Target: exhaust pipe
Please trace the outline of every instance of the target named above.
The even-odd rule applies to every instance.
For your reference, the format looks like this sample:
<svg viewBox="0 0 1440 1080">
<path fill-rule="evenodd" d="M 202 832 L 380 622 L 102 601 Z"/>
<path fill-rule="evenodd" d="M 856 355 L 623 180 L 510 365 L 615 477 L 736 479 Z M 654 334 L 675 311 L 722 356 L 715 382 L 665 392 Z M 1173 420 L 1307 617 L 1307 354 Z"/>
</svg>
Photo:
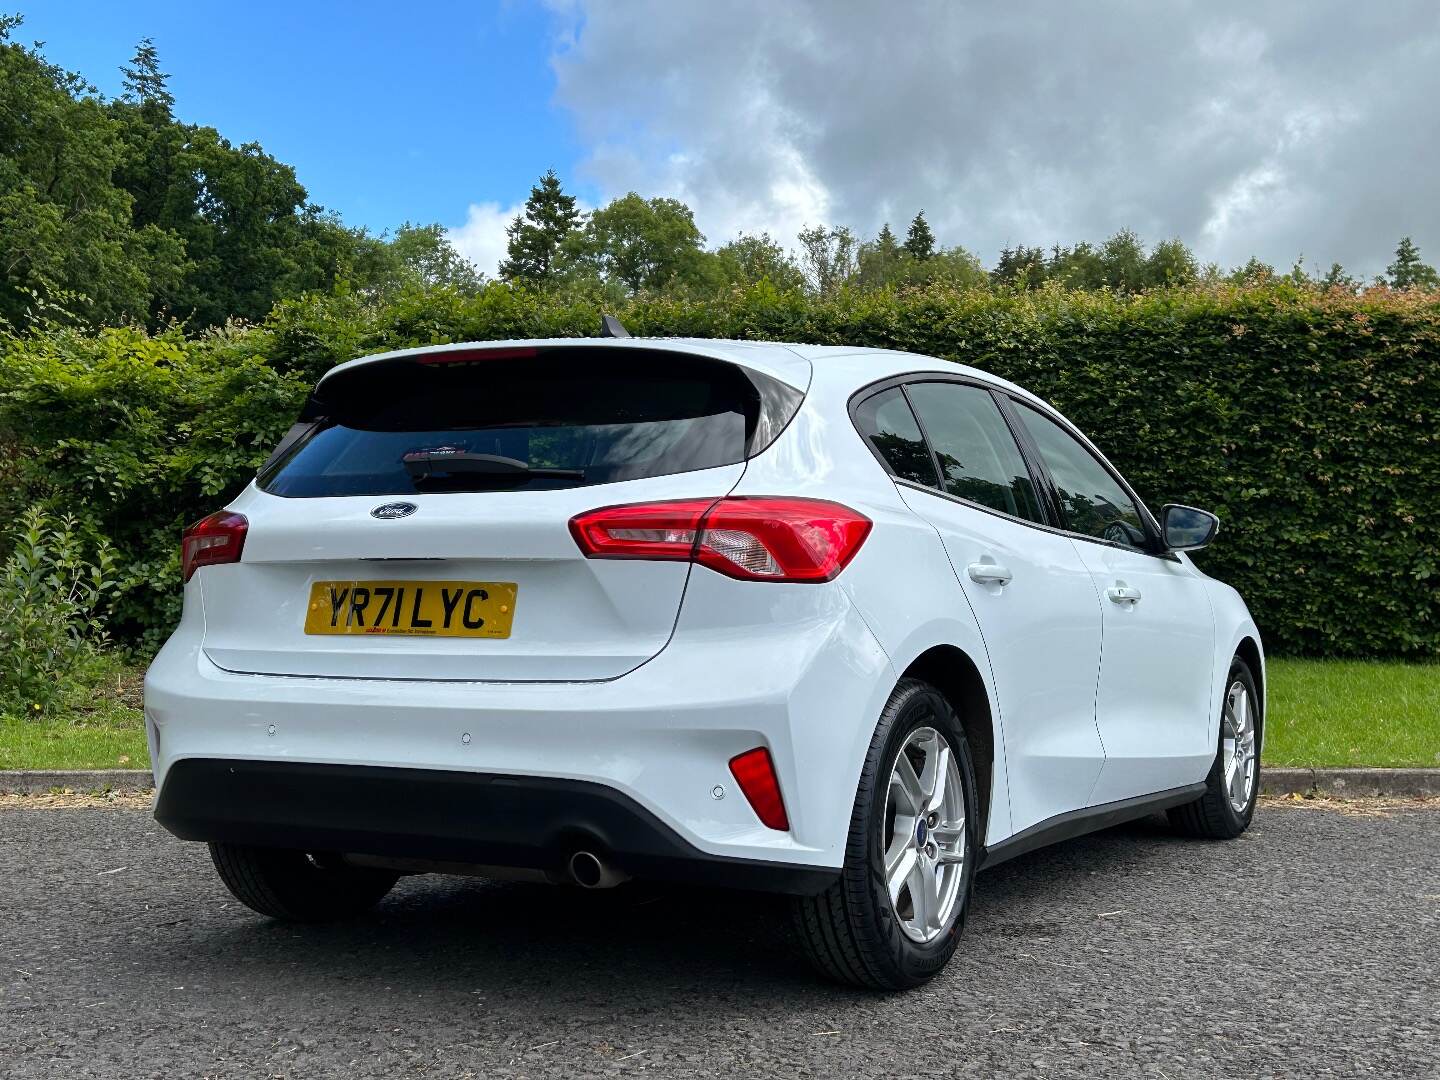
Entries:
<svg viewBox="0 0 1440 1080">
<path fill-rule="evenodd" d="M 582 888 L 591 889 L 603 889 L 612 888 L 628 880 L 629 876 L 593 852 L 582 850 L 572 854 L 568 862 L 568 870 L 571 881 Z"/>
</svg>

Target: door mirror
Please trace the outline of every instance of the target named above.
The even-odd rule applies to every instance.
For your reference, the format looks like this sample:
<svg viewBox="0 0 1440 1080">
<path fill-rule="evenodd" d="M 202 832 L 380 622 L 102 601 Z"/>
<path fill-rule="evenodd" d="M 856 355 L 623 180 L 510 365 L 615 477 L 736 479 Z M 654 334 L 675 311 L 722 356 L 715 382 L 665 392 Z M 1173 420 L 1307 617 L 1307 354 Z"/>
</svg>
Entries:
<svg viewBox="0 0 1440 1080">
<path fill-rule="evenodd" d="M 1205 510 L 1178 504 L 1167 504 L 1162 509 L 1161 518 L 1163 537 L 1166 548 L 1171 551 L 1192 550 L 1203 548 L 1210 544 L 1218 533 L 1220 523 L 1217 516 Z"/>
</svg>

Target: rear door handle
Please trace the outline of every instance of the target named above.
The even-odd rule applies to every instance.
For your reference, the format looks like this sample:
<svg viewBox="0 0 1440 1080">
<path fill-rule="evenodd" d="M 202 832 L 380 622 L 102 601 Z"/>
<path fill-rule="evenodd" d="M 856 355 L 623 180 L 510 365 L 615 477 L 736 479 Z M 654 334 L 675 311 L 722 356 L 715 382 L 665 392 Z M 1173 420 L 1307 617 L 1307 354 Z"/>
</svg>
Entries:
<svg viewBox="0 0 1440 1080">
<path fill-rule="evenodd" d="M 990 562 L 978 562 L 967 565 L 967 574 L 974 581 L 981 584 L 1005 585 L 1011 581 L 1013 576 L 1011 572 L 1003 566 Z"/>
<path fill-rule="evenodd" d="M 1137 588 L 1127 586 L 1122 583 L 1118 583 L 1106 590 L 1107 597 L 1113 602 L 1120 604 L 1136 604 L 1142 599 L 1142 592 Z"/>
</svg>

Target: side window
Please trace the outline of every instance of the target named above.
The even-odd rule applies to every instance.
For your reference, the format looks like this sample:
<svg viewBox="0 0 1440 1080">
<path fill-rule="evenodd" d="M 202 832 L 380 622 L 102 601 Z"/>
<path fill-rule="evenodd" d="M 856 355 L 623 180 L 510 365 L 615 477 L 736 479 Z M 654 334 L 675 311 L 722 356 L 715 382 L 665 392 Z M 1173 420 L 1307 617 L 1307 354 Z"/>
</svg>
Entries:
<svg viewBox="0 0 1440 1080">
<path fill-rule="evenodd" d="M 1022 402 L 1016 401 L 1015 405 L 1022 422 L 1034 440 L 1059 492 L 1061 506 L 1068 528 L 1079 533 L 1142 549 L 1148 547 L 1147 533 L 1136 505 L 1106 468 L 1080 443 L 1058 424 Z"/>
<path fill-rule="evenodd" d="M 1029 472 L 1013 436 L 994 399 L 986 390 L 965 384 L 945 382 L 922 382 L 908 385 L 907 392 L 939 461 L 945 490 L 951 494 L 1013 516 L 1037 522 L 1044 521 Z"/>
<path fill-rule="evenodd" d="M 931 487 L 937 486 L 933 460 L 909 405 L 899 388 L 895 387 L 875 395 L 864 401 L 856 410 L 856 421 L 862 433 L 898 477 Z"/>
</svg>

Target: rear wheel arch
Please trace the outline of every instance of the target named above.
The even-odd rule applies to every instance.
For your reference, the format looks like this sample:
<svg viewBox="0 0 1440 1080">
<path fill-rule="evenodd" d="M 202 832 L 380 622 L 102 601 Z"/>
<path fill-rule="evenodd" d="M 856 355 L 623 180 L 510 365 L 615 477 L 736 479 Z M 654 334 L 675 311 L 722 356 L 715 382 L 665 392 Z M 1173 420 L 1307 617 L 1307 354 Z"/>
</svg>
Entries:
<svg viewBox="0 0 1440 1080">
<path fill-rule="evenodd" d="M 901 675 L 901 679 L 919 679 L 931 685 L 945 697 L 959 718 L 973 762 L 978 799 L 982 842 L 988 827 L 994 782 L 996 735 L 986 684 L 975 661 L 963 649 L 947 644 L 933 646 L 916 657 Z"/>
</svg>

